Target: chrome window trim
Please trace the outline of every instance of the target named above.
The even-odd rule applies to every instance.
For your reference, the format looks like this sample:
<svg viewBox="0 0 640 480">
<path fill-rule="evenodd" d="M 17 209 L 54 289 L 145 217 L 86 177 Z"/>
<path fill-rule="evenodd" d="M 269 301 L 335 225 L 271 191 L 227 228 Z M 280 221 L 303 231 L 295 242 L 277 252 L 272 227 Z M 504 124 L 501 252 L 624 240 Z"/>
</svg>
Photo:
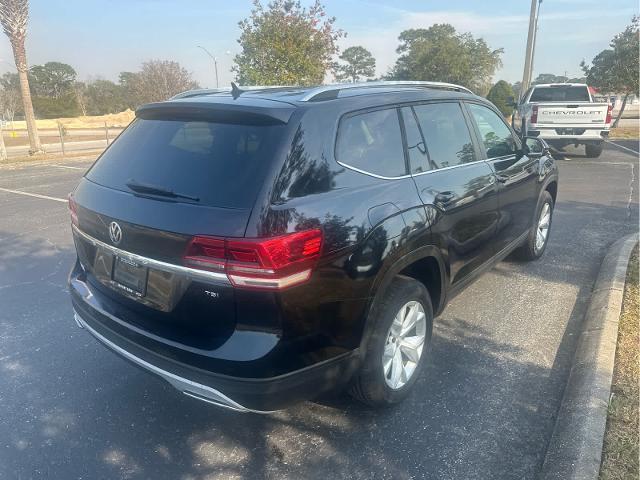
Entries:
<svg viewBox="0 0 640 480">
<path fill-rule="evenodd" d="M 479 163 L 486 162 L 486 160 L 482 159 L 471 162 L 458 164 L 446 167 L 444 167 L 414 174 L 411 176 L 421 176 L 427 174 L 453 169 L 470 165 L 478 164 Z"/>
<path fill-rule="evenodd" d="M 225 273 L 201 270 L 179 265 L 169 263 L 132 253 L 113 246 L 99 240 L 87 234 L 74 225 L 72 225 L 72 231 L 93 245 L 107 250 L 114 254 L 134 262 L 163 271 L 187 276 L 191 278 L 200 279 L 208 281 L 212 281 L 216 283 L 230 285 L 230 281 Z"/>
<path fill-rule="evenodd" d="M 486 161 L 489 162 L 496 160 L 505 160 L 514 155 L 516 154 L 514 153 L 510 154 L 495 157 L 487 158 Z"/>
<path fill-rule="evenodd" d="M 401 176 L 391 177 L 384 176 L 373 173 L 351 166 L 336 159 L 336 162 L 340 165 L 355 172 L 367 175 L 375 178 L 387 180 L 395 180 L 407 178 L 412 175 L 406 174 Z"/>
<path fill-rule="evenodd" d="M 423 172 L 395 177 L 387 177 L 379 175 L 356 168 L 336 160 L 337 163 L 342 166 L 358 173 L 364 174 L 376 178 L 386 180 L 396 180 L 425 175 L 456 168 L 463 167 L 489 161 L 484 159 L 480 159 L 475 161 L 431 170 Z"/>
</svg>

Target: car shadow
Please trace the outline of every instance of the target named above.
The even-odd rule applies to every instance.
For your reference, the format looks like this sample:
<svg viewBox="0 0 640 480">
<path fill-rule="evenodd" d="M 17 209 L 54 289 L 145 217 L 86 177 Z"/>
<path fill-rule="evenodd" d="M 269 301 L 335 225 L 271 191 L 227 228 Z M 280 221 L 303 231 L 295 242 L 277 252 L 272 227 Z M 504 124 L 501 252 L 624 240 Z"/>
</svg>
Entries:
<svg viewBox="0 0 640 480">
<path fill-rule="evenodd" d="M 536 478 L 562 396 L 579 329 L 599 263 L 608 245 L 635 225 L 623 206 L 564 201 L 559 198 L 548 250 L 540 261 L 524 265 L 508 258 L 470 288 L 471 307 L 462 308 L 463 296 L 436 323 L 428 363 L 410 398 L 396 407 L 376 411 L 360 406 L 343 394 L 304 403 L 270 415 L 241 414 L 213 407 L 182 395 L 160 379 L 134 369 L 75 326 L 66 289 L 66 273 L 75 255 L 70 244 L 52 245 L 51 240 L 0 233 L 0 405 L 4 411 L 0 419 L 0 478 L 118 478 L 137 479 L 176 478 L 194 480 L 217 478 L 367 478 Z M 509 315 L 508 285 L 521 285 L 520 294 L 532 285 L 544 284 L 545 300 L 553 301 L 557 286 L 570 287 L 576 300 L 562 317 L 539 320 L 534 302 L 520 324 L 487 317 L 477 300 L 493 295 Z M 560 330 L 561 340 L 556 352 L 543 359 L 522 337 L 543 341 L 550 329 Z"/>
</svg>

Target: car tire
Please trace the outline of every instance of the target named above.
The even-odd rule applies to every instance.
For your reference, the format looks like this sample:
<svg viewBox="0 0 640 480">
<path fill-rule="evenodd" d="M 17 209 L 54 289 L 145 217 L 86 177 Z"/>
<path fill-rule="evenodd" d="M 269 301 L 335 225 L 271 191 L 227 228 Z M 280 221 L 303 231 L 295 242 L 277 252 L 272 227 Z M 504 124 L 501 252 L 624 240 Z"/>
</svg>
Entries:
<svg viewBox="0 0 640 480">
<path fill-rule="evenodd" d="M 383 294 L 374 310 L 373 317 L 369 319 L 372 330 L 367 346 L 362 367 L 353 380 L 349 392 L 357 400 L 371 407 L 385 407 L 398 403 L 407 397 L 423 369 L 431 343 L 433 320 L 433 308 L 428 291 L 423 284 L 409 277 L 397 276 Z M 397 326 L 405 320 L 404 326 L 411 324 L 408 319 L 412 311 L 416 312 L 416 323 L 414 329 L 408 329 L 405 338 Z M 418 346 L 422 335 L 423 339 L 416 363 L 417 350 L 408 346 Z M 403 310 L 407 316 L 402 317 Z"/>
<path fill-rule="evenodd" d="M 585 145 L 585 151 L 586 157 L 591 158 L 598 158 L 601 154 L 603 150 L 603 143 L 598 143 L 600 144 L 589 144 Z"/>
<path fill-rule="evenodd" d="M 552 197 L 548 191 L 543 191 L 540 197 L 536 211 L 535 220 L 530 232 L 522 246 L 515 251 L 516 257 L 524 261 L 533 261 L 539 259 L 543 254 L 547 246 L 552 224 L 554 206 L 554 202 Z M 546 230 L 542 229 L 544 223 L 544 217 L 548 212 L 548 217 L 546 221 Z M 540 243 L 540 235 L 544 235 L 544 239 Z"/>
</svg>

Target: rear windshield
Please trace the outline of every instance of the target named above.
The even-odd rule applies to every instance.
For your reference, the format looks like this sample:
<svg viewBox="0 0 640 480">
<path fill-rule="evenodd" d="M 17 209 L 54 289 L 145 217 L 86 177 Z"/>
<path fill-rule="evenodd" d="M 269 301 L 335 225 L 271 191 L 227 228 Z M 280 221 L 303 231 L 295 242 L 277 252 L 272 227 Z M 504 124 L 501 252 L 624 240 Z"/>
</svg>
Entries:
<svg viewBox="0 0 640 480">
<path fill-rule="evenodd" d="M 547 87 L 535 87 L 529 101 L 532 102 L 589 102 L 590 99 L 588 90 L 586 86 L 551 86 Z"/>
<path fill-rule="evenodd" d="M 160 187 L 182 195 L 198 198 L 198 204 L 235 208 L 248 208 L 252 206 L 274 152 L 277 139 L 281 138 L 282 125 L 246 125 L 191 121 L 147 119 L 136 119 L 107 150 L 86 175 L 89 180 L 104 186 L 124 191 L 130 191 L 126 184 L 132 182 Z"/>
</svg>

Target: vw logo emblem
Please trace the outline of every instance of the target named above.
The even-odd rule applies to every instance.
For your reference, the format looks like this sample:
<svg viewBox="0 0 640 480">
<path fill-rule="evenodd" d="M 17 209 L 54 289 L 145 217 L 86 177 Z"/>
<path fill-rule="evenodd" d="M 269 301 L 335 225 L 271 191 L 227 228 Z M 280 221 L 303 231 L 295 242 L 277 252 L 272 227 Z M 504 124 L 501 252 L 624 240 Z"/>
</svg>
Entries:
<svg viewBox="0 0 640 480">
<path fill-rule="evenodd" d="M 113 244 L 117 245 L 118 244 L 119 244 L 122 238 L 122 232 L 121 228 L 118 223 L 115 222 L 111 222 L 109 226 L 109 236 Z"/>
</svg>

